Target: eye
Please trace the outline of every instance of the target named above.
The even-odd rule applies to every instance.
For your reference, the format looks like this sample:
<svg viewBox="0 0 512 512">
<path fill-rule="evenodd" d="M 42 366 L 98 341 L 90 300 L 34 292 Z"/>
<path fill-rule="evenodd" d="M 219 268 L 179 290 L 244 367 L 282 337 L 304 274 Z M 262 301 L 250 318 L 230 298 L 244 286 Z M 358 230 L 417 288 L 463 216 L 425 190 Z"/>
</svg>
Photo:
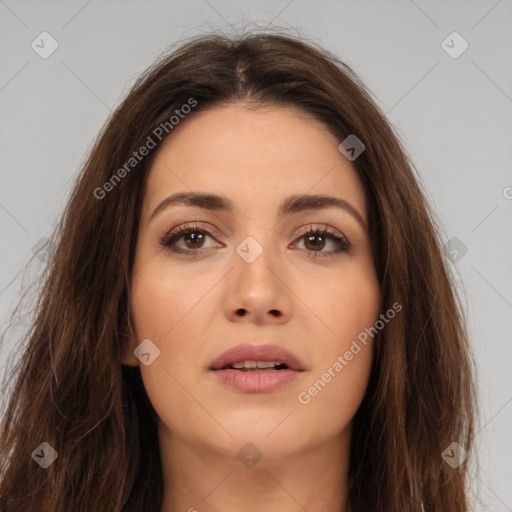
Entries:
<svg viewBox="0 0 512 512">
<path fill-rule="evenodd" d="M 205 249 L 204 244 L 206 238 L 211 238 L 217 233 L 213 230 L 211 231 L 197 224 L 187 224 L 179 227 L 164 236 L 160 241 L 160 246 L 167 248 L 172 252 L 193 254 L 201 252 L 201 249 Z M 177 243 L 182 241 L 183 242 L 181 248 Z M 216 246 L 220 246 L 218 242 Z"/>
<path fill-rule="evenodd" d="M 336 230 L 332 228 L 324 226 L 310 226 L 301 232 L 300 238 L 303 242 L 310 257 L 330 257 L 343 252 L 348 252 L 352 246 L 345 236 L 344 236 Z M 321 251 L 329 240 L 336 249 L 329 251 Z"/>
<path fill-rule="evenodd" d="M 340 233 L 331 227 L 313 225 L 308 227 L 300 234 L 299 239 L 304 242 L 305 249 L 310 257 L 331 257 L 337 254 L 349 251 L 352 246 L 350 242 Z M 201 253 L 205 249 L 209 249 L 204 245 L 207 238 L 213 239 L 221 236 L 214 230 L 207 229 L 196 223 L 180 226 L 162 237 L 160 241 L 160 245 L 172 252 L 193 255 Z M 323 251 L 329 241 L 334 246 L 334 250 L 328 251 Z M 216 242 L 214 246 L 220 247 L 223 245 Z M 182 242 L 181 247 L 178 242 Z"/>
</svg>

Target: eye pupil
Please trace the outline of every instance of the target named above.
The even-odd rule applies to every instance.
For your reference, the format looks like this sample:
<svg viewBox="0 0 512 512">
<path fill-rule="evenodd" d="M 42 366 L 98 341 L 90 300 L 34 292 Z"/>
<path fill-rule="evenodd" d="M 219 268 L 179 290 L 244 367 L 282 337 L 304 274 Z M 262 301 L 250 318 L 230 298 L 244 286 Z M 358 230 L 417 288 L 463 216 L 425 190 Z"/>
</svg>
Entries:
<svg viewBox="0 0 512 512">
<path fill-rule="evenodd" d="M 192 240 L 192 244 L 201 244 L 199 243 L 203 240 L 204 236 L 202 233 L 192 232 L 185 235 L 184 238 L 187 245 L 188 246 L 189 246 L 188 241 Z M 194 245 L 190 248 L 198 248 Z"/>
<path fill-rule="evenodd" d="M 321 246 L 317 243 L 313 242 L 313 248 L 323 248 L 324 241 L 322 236 L 318 235 L 311 235 L 307 237 L 306 238 L 306 247 L 313 239 L 313 241 L 316 239 L 318 243 L 319 238 L 320 239 L 322 240 L 321 245 Z"/>
</svg>

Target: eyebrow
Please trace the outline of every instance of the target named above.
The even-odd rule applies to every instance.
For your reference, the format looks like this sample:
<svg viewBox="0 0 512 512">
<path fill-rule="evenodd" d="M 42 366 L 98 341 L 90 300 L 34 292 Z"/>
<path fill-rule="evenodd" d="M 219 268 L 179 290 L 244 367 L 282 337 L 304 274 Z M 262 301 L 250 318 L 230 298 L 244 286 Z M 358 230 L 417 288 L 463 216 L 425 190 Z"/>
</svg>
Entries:
<svg viewBox="0 0 512 512">
<path fill-rule="evenodd" d="M 350 214 L 366 229 L 366 224 L 362 217 L 355 207 L 343 199 L 326 195 L 293 195 L 283 200 L 277 211 L 277 215 L 280 217 L 309 210 L 319 210 L 334 207 L 342 209 Z M 219 211 L 229 213 L 234 213 L 234 204 L 227 198 L 219 195 L 193 192 L 182 192 L 171 195 L 160 202 L 153 211 L 149 220 L 153 219 L 158 213 L 172 205 L 182 205 L 198 207 L 213 211 Z"/>
</svg>

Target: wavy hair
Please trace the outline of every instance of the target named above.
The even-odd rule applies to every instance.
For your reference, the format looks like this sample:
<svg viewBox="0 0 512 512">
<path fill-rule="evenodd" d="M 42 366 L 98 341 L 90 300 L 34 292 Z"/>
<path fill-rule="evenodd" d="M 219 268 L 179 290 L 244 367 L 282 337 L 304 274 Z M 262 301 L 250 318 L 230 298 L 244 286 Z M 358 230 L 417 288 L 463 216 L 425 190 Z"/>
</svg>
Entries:
<svg viewBox="0 0 512 512">
<path fill-rule="evenodd" d="M 364 187 L 368 206 L 371 246 L 385 311 L 397 301 L 404 311 L 377 334 L 367 390 L 354 419 L 350 458 L 348 506 L 352 512 L 467 512 L 469 508 L 468 464 L 472 460 L 476 409 L 475 371 L 461 300 L 442 246 L 441 226 L 424 195 L 421 180 L 397 134 L 355 72 L 338 58 L 313 42 L 283 34 L 266 32 L 231 36 L 214 33 L 191 38 L 165 54 L 139 78 L 102 129 L 81 170 L 53 236 L 54 248 L 37 301 L 32 327 L 17 347 L 20 360 L 9 368 L 6 382 L 12 386 L 2 420 L 0 443 L 0 491 L 5 512 L 62 512 L 72 510 L 120 512 L 157 511 L 162 506 L 163 483 L 155 412 L 145 392 L 139 368 L 121 364 L 123 342 L 132 332 L 129 296 L 133 260 L 144 188 L 151 163 L 162 141 L 128 173 L 120 171 L 133 154 L 192 97 L 196 103 L 189 117 L 204 109 L 241 101 L 253 107 L 291 106 L 323 122 L 340 142 L 352 133 L 365 144 L 365 151 L 352 162 Z M 471 455 L 456 470 L 444 461 L 441 453 L 455 441 Z M 32 453 L 44 441 L 57 451 L 58 459 L 45 470 L 33 461 Z M 111 184 L 107 198 L 97 191 Z M 172 138 L 172 128 L 164 136 Z"/>
</svg>

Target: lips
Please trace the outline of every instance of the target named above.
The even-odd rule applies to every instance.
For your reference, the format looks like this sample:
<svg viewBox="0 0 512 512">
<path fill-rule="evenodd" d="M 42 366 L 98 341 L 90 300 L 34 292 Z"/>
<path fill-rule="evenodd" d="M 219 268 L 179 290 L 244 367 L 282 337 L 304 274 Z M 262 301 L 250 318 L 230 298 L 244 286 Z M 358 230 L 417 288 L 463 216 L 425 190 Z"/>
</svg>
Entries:
<svg viewBox="0 0 512 512">
<path fill-rule="evenodd" d="M 211 363 L 210 370 L 212 375 L 222 384 L 233 391 L 245 393 L 268 393 L 278 391 L 296 383 L 306 375 L 306 370 L 302 362 L 294 355 L 283 348 L 276 345 L 261 345 L 243 344 L 232 348 L 222 354 Z M 266 366 L 263 362 L 274 362 L 277 366 L 266 369 L 255 367 L 254 362 L 257 362 L 257 366 Z M 252 362 L 244 365 L 246 361 Z M 236 369 L 231 365 L 237 365 Z M 245 366 L 252 366 L 246 369 Z"/>
<path fill-rule="evenodd" d="M 246 343 L 233 347 L 222 354 L 213 361 L 210 366 L 210 370 L 218 370 L 231 368 L 231 364 L 247 361 L 260 361 L 269 362 L 274 361 L 286 366 L 290 370 L 301 371 L 305 370 L 303 363 L 294 355 L 282 347 L 275 345 L 254 345 Z M 279 369 L 275 371 L 285 371 Z"/>
</svg>

